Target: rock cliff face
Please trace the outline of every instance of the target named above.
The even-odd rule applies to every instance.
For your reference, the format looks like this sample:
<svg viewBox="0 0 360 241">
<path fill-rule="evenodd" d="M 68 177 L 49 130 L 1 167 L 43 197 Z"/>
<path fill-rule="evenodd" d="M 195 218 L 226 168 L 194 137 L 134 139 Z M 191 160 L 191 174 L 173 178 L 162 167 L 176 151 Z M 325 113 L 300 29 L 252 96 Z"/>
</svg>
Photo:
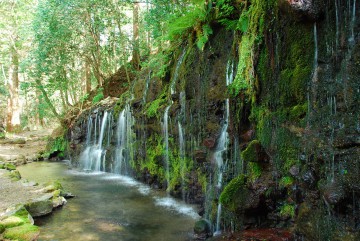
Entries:
<svg viewBox="0 0 360 241">
<path fill-rule="evenodd" d="M 202 51 L 192 44 L 191 36 L 172 52 L 171 63 L 164 78 L 158 78 L 152 69 L 143 69 L 129 90 L 121 95 L 117 103 L 97 107 L 85 112 L 74 123 L 68 133 L 74 165 L 88 145 L 96 146 L 89 151 L 101 150 L 89 167 L 99 160 L 99 170 L 131 175 L 157 188 L 164 188 L 173 195 L 203 207 L 202 215 L 212 223 L 212 231 L 219 231 L 225 228 L 239 229 L 253 227 L 290 227 L 295 225 L 295 234 L 308 240 L 356 240 L 359 225 L 360 197 L 360 136 L 360 80 L 360 22 L 358 18 L 360 7 L 356 0 L 342 1 L 253 1 L 247 12 L 251 24 L 240 31 L 229 31 L 215 21 L 211 25 L 213 33 Z M 108 121 L 101 140 L 102 121 Z M 105 110 L 112 119 L 104 118 Z M 95 123 L 90 129 L 89 122 Z"/>
</svg>

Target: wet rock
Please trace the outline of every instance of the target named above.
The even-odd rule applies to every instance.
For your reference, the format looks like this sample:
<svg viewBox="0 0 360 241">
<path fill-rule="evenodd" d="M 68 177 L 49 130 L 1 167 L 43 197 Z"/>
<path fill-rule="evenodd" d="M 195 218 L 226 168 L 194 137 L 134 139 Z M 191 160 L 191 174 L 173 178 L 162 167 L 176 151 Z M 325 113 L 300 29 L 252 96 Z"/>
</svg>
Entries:
<svg viewBox="0 0 360 241">
<path fill-rule="evenodd" d="M 207 162 L 206 161 L 207 154 L 206 151 L 202 150 L 195 150 L 194 153 L 194 155 L 196 162 L 201 163 Z"/>
<path fill-rule="evenodd" d="M 342 185 L 335 181 L 329 183 L 323 187 L 323 196 L 328 203 L 331 204 L 336 204 L 340 202 L 345 196 L 345 191 Z"/>
<path fill-rule="evenodd" d="M 25 205 L 25 207 L 28 211 L 32 217 L 38 217 L 47 215 L 51 213 L 53 208 L 53 206 L 52 201 L 47 199 L 48 200 L 42 200 L 31 202 Z"/>
<path fill-rule="evenodd" d="M 281 0 L 280 3 L 281 3 L 281 7 L 284 9 L 290 8 L 299 18 L 305 18 L 314 21 L 318 19 L 322 16 L 324 4 L 323 4 L 322 0 Z"/>
<path fill-rule="evenodd" d="M 252 129 L 245 132 L 245 133 L 240 136 L 243 141 L 243 142 L 247 142 L 251 141 L 255 134 L 255 130 Z"/>
<path fill-rule="evenodd" d="M 292 166 L 289 170 L 289 172 L 293 177 L 297 177 L 298 176 L 300 172 L 300 168 L 296 165 Z"/>
<path fill-rule="evenodd" d="M 314 185 L 316 180 L 314 172 L 310 170 L 307 170 L 302 176 L 303 181 L 310 186 L 313 186 Z"/>
<path fill-rule="evenodd" d="M 210 224 L 207 220 L 203 219 L 201 219 L 195 223 L 194 230 L 194 238 L 197 240 L 204 240 L 207 238 L 212 236 L 210 225 Z"/>
<path fill-rule="evenodd" d="M 243 160 L 249 162 L 266 162 L 270 159 L 269 158 L 265 151 L 258 140 L 254 140 L 250 142 L 247 147 L 241 154 Z"/>
<path fill-rule="evenodd" d="M 215 144 L 215 139 L 213 138 L 207 138 L 203 141 L 203 145 L 208 148 L 210 149 L 214 148 Z"/>
</svg>

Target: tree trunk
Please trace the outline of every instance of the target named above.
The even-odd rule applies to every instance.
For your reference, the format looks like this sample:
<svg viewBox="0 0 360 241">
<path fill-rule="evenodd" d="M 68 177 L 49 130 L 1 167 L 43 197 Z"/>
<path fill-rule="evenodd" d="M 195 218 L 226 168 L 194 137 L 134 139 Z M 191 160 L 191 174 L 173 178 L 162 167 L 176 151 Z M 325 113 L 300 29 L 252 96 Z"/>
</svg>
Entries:
<svg viewBox="0 0 360 241">
<path fill-rule="evenodd" d="M 61 117 L 57 112 L 56 109 L 49 98 L 46 91 L 45 90 L 42 84 L 40 79 L 36 78 L 35 81 L 37 85 L 37 88 L 40 90 L 44 97 L 45 101 L 48 105 L 50 109 L 56 118 L 62 123 L 63 123 L 63 119 Z"/>
<path fill-rule="evenodd" d="M 8 132 L 17 132 L 21 130 L 20 115 L 21 109 L 20 111 L 19 94 L 19 80 L 18 71 L 19 59 L 18 54 L 14 46 L 12 46 L 11 49 L 11 61 L 9 71 L 8 82 L 7 84 L 9 92 L 8 102 L 7 115 L 7 123 L 6 128 Z"/>
<path fill-rule="evenodd" d="M 89 60 L 86 57 L 85 64 L 85 94 L 86 94 L 90 93 L 91 89 L 91 73 Z"/>
<path fill-rule="evenodd" d="M 138 3 L 134 3 L 133 8 L 133 44 L 132 59 L 133 65 L 136 70 L 139 70 L 140 66 L 140 62 L 139 41 L 139 16 L 140 4 Z"/>
</svg>

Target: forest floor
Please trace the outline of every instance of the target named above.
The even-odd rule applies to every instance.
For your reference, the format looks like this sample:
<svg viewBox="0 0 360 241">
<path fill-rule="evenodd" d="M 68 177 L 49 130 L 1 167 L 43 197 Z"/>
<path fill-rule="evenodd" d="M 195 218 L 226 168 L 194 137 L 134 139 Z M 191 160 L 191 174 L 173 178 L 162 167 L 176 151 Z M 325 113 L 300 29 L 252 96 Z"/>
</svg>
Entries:
<svg viewBox="0 0 360 241">
<path fill-rule="evenodd" d="M 48 136 L 50 136 L 53 130 L 49 128 L 42 129 L 30 131 L 25 131 L 21 133 L 17 134 L 7 134 L 5 139 L 0 140 L 0 161 L 11 162 L 17 165 L 25 164 L 27 162 L 35 161 L 45 150 Z"/>
</svg>

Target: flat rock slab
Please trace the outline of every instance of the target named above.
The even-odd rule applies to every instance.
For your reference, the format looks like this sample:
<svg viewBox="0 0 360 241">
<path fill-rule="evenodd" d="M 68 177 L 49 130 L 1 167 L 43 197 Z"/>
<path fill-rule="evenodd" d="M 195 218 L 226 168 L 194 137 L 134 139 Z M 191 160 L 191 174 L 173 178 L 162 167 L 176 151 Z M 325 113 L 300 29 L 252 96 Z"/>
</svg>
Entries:
<svg viewBox="0 0 360 241">
<path fill-rule="evenodd" d="M 28 203 L 42 195 L 41 194 L 41 187 L 37 186 L 24 186 L 21 181 L 12 181 L 10 177 L 8 176 L 10 172 L 6 170 L 0 169 L 0 218 L 4 212 L 5 213 L 6 209 L 17 204 L 24 204 Z"/>
</svg>

